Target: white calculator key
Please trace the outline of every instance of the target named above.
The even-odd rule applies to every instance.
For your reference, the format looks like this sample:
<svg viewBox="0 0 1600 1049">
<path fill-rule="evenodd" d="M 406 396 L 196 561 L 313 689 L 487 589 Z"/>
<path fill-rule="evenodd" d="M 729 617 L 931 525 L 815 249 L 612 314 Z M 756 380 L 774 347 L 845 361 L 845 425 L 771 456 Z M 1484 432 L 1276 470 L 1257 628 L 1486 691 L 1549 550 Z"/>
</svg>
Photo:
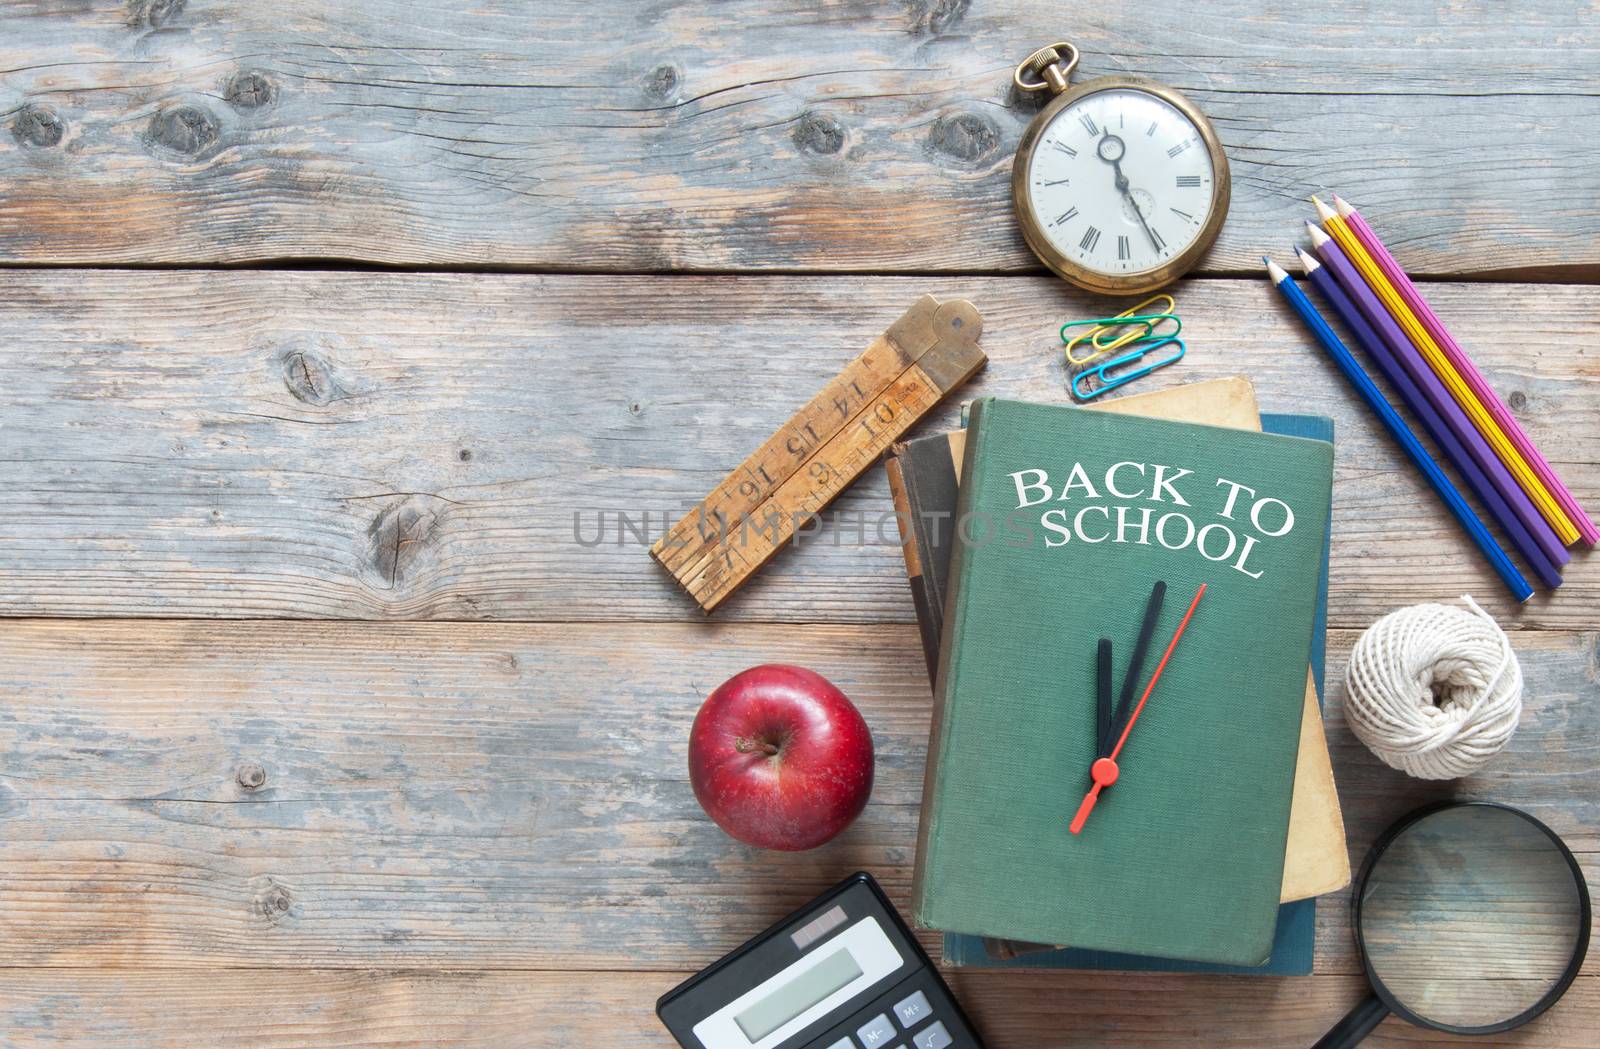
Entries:
<svg viewBox="0 0 1600 1049">
<path fill-rule="evenodd" d="M 840 1039 L 826 1049 L 856 1049 L 848 1036 Z"/>
<path fill-rule="evenodd" d="M 945 1049 L 953 1044 L 953 1039 L 942 1022 L 937 1022 L 913 1037 L 913 1041 L 917 1049 Z"/>
<path fill-rule="evenodd" d="M 914 1026 L 931 1015 L 931 1006 L 924 992 L 919 990 L 901 1001 L 894 1006 L 894 1010 L 902 1026 L 908 1029 Z"/>
<path fill-rule="evenodd" d="M 886 1014 L 881 1013 L 857 1030 L 856 1035 L 866 1049 L 883 1049 L 896 1037 L 896 1030 Z"/>
</svg>

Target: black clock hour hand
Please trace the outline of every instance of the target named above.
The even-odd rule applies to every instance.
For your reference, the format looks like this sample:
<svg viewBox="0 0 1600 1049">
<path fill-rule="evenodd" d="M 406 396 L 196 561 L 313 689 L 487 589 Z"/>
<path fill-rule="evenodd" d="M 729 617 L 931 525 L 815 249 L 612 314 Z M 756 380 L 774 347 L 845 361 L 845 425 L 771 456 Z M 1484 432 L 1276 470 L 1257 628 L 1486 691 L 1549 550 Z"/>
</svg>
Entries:
<svg viewBox="0 0 1600 1049">
<path fill-rule="evenodd" d="M 1111 732 L 1113 702 L 1112 697 L 1112 641 L 1102 637 L 1099 641 L 1097 656 L 1097 757 L 1106 757 L 1109 752 L 1109 739 Z"/>
</svg>

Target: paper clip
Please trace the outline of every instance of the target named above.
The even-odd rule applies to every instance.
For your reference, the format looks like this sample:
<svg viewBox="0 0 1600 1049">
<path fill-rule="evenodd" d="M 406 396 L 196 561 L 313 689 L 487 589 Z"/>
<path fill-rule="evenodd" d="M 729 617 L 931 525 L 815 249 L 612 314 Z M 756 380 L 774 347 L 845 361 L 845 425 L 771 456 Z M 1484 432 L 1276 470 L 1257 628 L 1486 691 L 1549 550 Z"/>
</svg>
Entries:
<svg viewBox="0 0 1600 1049">
<path fill-rule="evenodd" d="M 1087 401 L 1181 359 L 1187 350 L 1183 340 L 1172 334 L 1138 343 L 1133 351 L 1085 370 L 1074 376 L 1071 386 L 1072 396 L 1081 401 Z M 1140 364 L 1149 353 L 1173 344 L 1177 347 L 1175 352 L 1163 358 L 1123 372 L 1118 370 Z M 1097 382 L 1086 389 L 1085 380 L 1091 377 Z"/>
<path fill-rule="evenodd" d="M 1082 366 L 1109 352 L 1144 338 L 1179 335 L 1183 324 L 1175 312 L 1175 301 L 1171 295 L 1162 293 L 1150 297 L 1116 316 L 1068 322 L 1061 327 L 1060 336 L 1066 347 L 1066 358 L 1071 365 Z M 1080 357 L 1073 350 L 1087 339 L 1095 350 Z M 1169 319 L 1173 325 L 1172 330 L 1158 333 L 1155 329 Z M 1067 329 L 1087 327 L 1069 339 Z M 1144 313 L 1147 307 L 1162 303 L 1154 312 Z M 1120 332 L 1109 342 L 1101 341 L 1113 332 Z"/>
</svg>

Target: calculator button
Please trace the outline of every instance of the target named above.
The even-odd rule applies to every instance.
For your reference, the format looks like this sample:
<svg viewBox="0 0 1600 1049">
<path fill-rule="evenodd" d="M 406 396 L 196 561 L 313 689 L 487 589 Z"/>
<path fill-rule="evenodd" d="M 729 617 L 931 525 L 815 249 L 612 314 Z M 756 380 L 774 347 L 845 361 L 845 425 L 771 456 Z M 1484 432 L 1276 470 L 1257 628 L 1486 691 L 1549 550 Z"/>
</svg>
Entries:
<svg viewBox="0 0 1600 1049">
<path fill-rule="evenodd" d="M 856 1035 L 866 1049 L 883 1049 L 896 1037 L 896 1030 L 886 1014 L 880 1013 L 865 1025 L 857 1030 Z"/>
<path fill-rule="evenodd" d="M 913 1037 L 913 1041 L 917 1049 L 945 1049 L 953 1044 L 953 1039 L 942 1022 L 937 1022 Z"/>
<path fill-rule="evenodd" d="M 855 1049 L 854 1045 L 848 1036 L 840 1039 L 826 1049 Z"/>
<path fill-rule="evenodd" d="M 924 992 L 918 991 L 894 1005 L 894 1010 L 902 1026 L 908 1029 L 913 1027 L 924 1019 L 931 1015 L 931 1006 Z"/>
</svg>

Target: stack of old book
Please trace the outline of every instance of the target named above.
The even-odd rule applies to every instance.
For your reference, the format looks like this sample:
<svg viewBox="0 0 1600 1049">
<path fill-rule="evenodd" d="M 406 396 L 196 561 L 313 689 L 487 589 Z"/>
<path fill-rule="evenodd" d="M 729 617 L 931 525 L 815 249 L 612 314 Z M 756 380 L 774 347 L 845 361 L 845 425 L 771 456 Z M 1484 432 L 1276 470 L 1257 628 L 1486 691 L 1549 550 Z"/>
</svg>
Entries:
<svg viewBox="0 0 1600 1049">
<path fill-rule="evenodd" d="M 1321 719 L 1333 422 L 1318 416 L 1260 414 L 1249 381 L 1233 377 L 1118 400 L 1090 409 L 984 399 L 971 406 L 968 429 L 900 444 L 887 464 L 935 699 L 912 903 L 918 924 L 945 931 L 944 960 L 952 965 L 1308 974 L 1314 957 L 1315 897 L 1341 889 L 1351 880 L 1344 831 Z M 1096 703 L 1105 644 L 1120 675 L 1148 614 L 1160 648 L 1203 583 L 1205 595 L 1116 758 L 1120 773 L 1076 835 L 1068 825 L 1091 783 L 1090 766 L 1105 753 Z M 1154 673 L 1155 656 L 1129 668 L 1140 691 Z M 1146 601 L 1158 581 L 1171 598 L 1157 614 Z"/>
</svg>

